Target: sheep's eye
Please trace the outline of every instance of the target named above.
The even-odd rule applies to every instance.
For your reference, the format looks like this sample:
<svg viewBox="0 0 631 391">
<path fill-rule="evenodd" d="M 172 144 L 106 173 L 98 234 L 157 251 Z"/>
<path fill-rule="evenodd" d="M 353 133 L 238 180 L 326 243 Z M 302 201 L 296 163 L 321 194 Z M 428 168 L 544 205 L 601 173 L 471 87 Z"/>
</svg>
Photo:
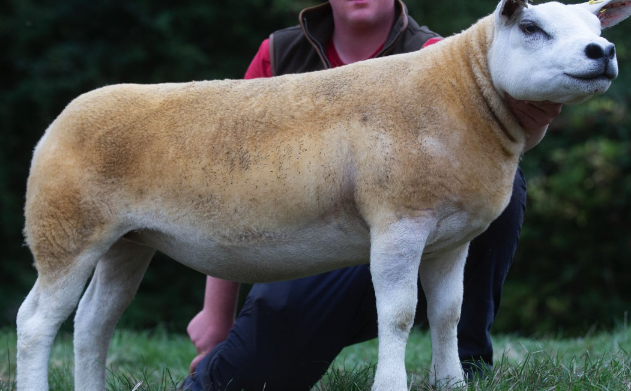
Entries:
<svg viewBox="0 0 631 391">
<path fill-rule="evenodd" d="M 520 25 L 521 30 L 525 33 L 528 34 L 533 34 L 539 31 L 540 30 L 538 26 L 535 24 L 531 22 L 525 22 Z"/>
</svg>

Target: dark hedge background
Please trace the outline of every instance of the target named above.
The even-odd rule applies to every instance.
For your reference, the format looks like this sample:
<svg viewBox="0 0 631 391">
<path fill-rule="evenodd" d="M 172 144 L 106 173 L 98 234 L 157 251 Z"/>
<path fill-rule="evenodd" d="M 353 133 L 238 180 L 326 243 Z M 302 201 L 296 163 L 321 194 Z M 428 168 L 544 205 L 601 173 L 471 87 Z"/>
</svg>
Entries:
<svg viewBox="0 0 631 391">
<path fill-rule="evenodd" d="M 16 311 L 36 277 L 29 251 L 22 245 L 23 199 L 32 149 L 46 128 L 72 98 L 92 89 L 114 83 L 153 83 L 241 77 L 262 40 L 274 30 L 296 24 L 299 9 L 316 3 L 304 0 L 181 1 L 139 0 L 64 0 L 60 1 L 6 0 L 0 3 L 0 214 L 0 326 L 14 323 Z M 617 44 L 621 75 L 607 94 L 577 107 L 567 107 L 553 124 L 545 141 L 525 157 L 522 165 L 529 183 L 529 205 L 520 248 L 506 285 L 503 305 L 494 331 L 530 334 L 582 334 L 594 326 L 608 328 L 623 319 L 631 304 L 631 120 L 629 116 L 631 69 L 631 19 L 603 34 Z M 150 327 L 159 322 L 181 332 L 201 305 L 204 277 L 160 255 L 153 262 L 137 296 L 122 321 L 132 327 Z M 497 1 L 442 2 L 415 0 L 407 2 L 412 17 L 445 36 L 460 31 L 495 8 Z"/>
</svg>

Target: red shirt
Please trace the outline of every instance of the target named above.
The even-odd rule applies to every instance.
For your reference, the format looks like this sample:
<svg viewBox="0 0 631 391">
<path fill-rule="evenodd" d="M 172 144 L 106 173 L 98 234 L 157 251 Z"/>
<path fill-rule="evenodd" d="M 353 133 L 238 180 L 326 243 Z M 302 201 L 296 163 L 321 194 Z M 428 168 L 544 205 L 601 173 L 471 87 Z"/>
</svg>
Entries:
<svg viewBox="0 0 631 391">
<path fill-rule="evenodd" d="M 269 39 L 265 39 L 260 46 L 258 51 L 253 59 L 246 72 L 244 79 L 250 79 L 266 77 L 272 77 L 269 44 Z M 326 53 L 325 53 L 330 63 L 332 68 L 340 66 L 346 65 L 340 58 L 331 40 L 327 46 Z M 430 38 L 423 46 L 423 48 L 442 40 L 442 38 Z M 383 48 L 383 45 L 370 57 L 371 58 L 375 57 Z"/>
</svg>

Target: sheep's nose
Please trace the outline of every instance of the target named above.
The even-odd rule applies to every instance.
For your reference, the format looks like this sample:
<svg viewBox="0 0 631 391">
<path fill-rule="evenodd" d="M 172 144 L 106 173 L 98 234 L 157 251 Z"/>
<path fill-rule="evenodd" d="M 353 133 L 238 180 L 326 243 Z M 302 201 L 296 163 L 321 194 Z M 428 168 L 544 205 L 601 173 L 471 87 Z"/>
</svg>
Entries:
<svg viewBox="0 0 631 391">
<path fill-rule="evenodd" d="M 610 44 L 605 47 L 595 43 L 589 43 L 585 49 L 585 53 L 588 58 L 596 60 L 606 58 L 612 60 L 615 56 L 615 45 Z"/>
</svg>

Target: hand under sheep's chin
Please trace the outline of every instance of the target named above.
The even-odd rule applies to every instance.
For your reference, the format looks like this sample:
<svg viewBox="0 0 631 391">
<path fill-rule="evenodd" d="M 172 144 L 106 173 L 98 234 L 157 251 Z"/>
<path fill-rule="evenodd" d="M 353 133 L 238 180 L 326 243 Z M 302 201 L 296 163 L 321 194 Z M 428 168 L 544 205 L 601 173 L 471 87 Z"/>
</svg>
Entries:
<svg viewBox="0 0 631 391">
<path fill-rule="evenodd" d="M 522 126 L 526 135 L 526 140 L 524 152 L 534 147 L 542 140 L 546 133 L 549 125 L 561 112 L 563 105 L 559 103 L 549 102 L 551 101 L 535 102 L 518 100 L 505 93 L 508 104 L 511 110 Z"/>
</svg>

